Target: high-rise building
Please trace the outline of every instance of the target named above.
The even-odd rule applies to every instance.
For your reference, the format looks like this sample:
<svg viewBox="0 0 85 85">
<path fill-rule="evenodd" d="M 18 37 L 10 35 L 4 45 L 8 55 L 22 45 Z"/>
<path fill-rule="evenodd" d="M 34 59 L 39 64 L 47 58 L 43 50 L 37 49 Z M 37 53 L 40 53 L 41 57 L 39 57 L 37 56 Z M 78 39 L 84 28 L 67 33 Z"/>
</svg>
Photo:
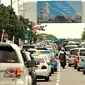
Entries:
<svg viewBox="0 0 85 85">
<path fill-rule="evenodd" d="M 37 23 L 37 2 L 24 2 L 20 4 L 19 3 L 18 14 L 24 16 L 24 18 L 28 18 L 29 20 L 35 22 L 33 23 Z"/>
</svg>

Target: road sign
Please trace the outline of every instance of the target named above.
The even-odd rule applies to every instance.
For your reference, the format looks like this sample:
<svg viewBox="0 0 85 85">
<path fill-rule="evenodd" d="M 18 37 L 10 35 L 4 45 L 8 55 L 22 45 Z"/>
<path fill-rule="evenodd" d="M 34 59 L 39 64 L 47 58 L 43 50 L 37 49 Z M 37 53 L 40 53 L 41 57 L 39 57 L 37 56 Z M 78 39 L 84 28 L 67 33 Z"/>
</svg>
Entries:
<svg viewBox="0 0 85 85">
<path fill-rule="evenodd" d="M 31 36 L 31 30 L 28 30 L 24 31 L 24 32 L 21 38 L 23 40 L 30 40 Z"/>
</svg>

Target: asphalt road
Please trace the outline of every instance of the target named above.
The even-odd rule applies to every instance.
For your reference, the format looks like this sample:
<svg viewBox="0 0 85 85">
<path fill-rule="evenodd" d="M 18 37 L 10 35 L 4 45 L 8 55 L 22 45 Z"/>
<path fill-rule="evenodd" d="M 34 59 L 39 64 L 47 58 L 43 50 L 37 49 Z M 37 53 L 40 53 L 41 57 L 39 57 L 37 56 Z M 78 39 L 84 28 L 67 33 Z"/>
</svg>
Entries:
<svg viewBox="0 0 85 85">
<path fill-rule="evenodd" d="M 82 70 L 79 72 L 72 67 L 65 66 L 67 67 L 64 69 L 62 69 L 62 66 L 61 68 L 59 63 L 59 68 L 58 72 L 55 72 L 54 75 L 53 73 L 51 77 L 50 75 L 50 81 L 46 82 L 48 81 L 40 80 L 36 81 L 38 82 L 37 85 L 85 85 L 85 75 L 83 75 Z"/>
</svg>

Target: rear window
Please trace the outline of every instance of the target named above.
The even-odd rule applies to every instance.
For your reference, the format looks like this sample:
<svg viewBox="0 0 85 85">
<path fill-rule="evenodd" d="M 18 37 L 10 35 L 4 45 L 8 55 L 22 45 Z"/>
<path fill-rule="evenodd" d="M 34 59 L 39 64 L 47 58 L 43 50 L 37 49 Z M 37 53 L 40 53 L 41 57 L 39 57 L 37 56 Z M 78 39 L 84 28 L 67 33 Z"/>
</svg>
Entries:
<svg viewBox="0 0 85 85">
<path fill-rule="evenodd" d="M 41 63 L 45 63 L 43 58 L 35 58 L 33 59 L 37 62 L 38 61 Z"/>
<path fill-rule="evenodd" d="M 65 51 L 70 51 L 70 49 L 74 48 L 78 48 L 76 47 L 65 47 Z"/>
<path fill-rule="evenodd" d="M 46 53 L 44 54 L 49 53 L 50 53 L 50 51 L 39 51 L 42 53 Z"/>
<path fill-rule="evenodd" d="M 70 53 L 72 55 L 77 55 L 77 52 L 80 50 L 77 49 L 75 50 L 71 50 Z"/>
<path fill-rule="evenodd" d="M 80 50 L 80 56 L 85 56 L 85 50 Z"/>
<path fill-rule="evenodd" d="M 0 46 L 0 63 L 19 63 L 19 60 L 17 55 L 13 48 L 9 46 Z"/>
</svg>

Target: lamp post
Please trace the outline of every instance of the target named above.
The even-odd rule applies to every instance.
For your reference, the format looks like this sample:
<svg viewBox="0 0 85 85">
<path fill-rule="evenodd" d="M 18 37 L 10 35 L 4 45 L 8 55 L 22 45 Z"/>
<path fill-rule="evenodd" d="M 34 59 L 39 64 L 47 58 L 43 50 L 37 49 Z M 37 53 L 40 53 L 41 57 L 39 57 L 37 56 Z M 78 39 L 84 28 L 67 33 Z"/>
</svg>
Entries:
<svg viewBox="0 0 85 85">
<path fill-rule="evenodd" d="M 1 42 L 3 42 L 4 34 L 5 30 L 3 28 L 3 32 L 1 38 Z"/>
</svg>

